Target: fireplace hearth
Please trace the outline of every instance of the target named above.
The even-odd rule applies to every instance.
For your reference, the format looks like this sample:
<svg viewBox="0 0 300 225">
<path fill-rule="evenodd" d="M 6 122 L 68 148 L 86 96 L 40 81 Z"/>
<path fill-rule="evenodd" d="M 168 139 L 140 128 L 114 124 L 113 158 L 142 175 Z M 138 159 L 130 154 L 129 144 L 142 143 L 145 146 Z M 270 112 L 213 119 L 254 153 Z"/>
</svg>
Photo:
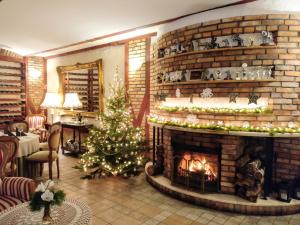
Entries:
<svg viewBox="0 0 300 225">
<path fill-rule="evenodd" d="M 172 175 L 171 180 L 173 185 L 179 185 L 185 188 L 204 193 L 209 192 L 218 192 L 220 189 L 220 164 L 221 148 L 209 148 L 205 147 L 188 145 L 172 141 L 173 151 L 173 158 Z"/>
</svg>

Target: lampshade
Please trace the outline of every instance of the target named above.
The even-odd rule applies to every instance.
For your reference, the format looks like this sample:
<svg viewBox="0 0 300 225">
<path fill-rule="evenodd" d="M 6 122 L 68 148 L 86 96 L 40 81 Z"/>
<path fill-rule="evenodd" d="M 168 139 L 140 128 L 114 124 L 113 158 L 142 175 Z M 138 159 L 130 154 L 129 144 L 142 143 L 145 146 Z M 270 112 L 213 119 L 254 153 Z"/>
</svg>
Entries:
<svg viewBox="0 0 300 225">
<path fill-rule="evenodd" d="M 61 106 L 60 102 L 60 98 L 58 94 L 53 92 L 47 92 L 45 96 L 44 100 L 41 105 L 42 108 L 57 108 Z"/>
<path fill-rule="evenodd" d="M 72 110 L 74 108 L 78 108 L 82 107 L 82 104 L 77 93 L 66 93 L 65 96 L 65 98 L 63 106 L 65 108 L 70 108 Z"/>
</svg>

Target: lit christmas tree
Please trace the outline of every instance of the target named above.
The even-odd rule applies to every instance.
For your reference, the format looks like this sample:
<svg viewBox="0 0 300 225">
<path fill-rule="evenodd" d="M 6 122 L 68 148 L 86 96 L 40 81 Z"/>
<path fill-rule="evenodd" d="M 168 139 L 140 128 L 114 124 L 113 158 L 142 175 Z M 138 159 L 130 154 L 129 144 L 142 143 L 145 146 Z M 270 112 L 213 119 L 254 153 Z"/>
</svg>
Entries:
<svg viewBox="0 0 300 225">
<path fill-rule="evenodd" d="M 146 149 L 146 143 L 143 137 L 142 130 L 133 126 L 133 120 L 131 112 L 128 106 L 128 102 L 125 95 L 125 89 L 118 78 L 118 73 L 116 73 L 113 84 L 110 88 L 111 94 L 110 98 L 107 100 L 105 112 L 99 114 L 99 127 L 90 129 L 86 142 L 88 152 L 82 155 L 78 168 L 79 168 L 89 173 L 83 178 L 91 178 L 110 175 L 121 175 L 125 177 L 139 174 L 144 164 L 144 159 L 143 155 Z"/>
</svg>

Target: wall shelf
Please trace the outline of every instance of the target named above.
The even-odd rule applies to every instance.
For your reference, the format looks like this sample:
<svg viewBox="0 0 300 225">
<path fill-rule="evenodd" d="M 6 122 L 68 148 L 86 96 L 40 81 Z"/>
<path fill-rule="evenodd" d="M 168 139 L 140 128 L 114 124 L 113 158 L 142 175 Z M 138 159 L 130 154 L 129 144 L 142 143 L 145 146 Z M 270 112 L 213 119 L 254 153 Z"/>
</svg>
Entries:
<svg viewBox="0 0 300 225">
<path fill-rule="evenodd" d="M 251 83 L 268 82 L 273 82 L 277 80 L 275 79 L 262 79 L 260 80 L 210 80 L 212 81 L 206 80 L 208 81 L 202 80 L 195 80 L 180 82 L 176 82 L 160 83 L 156 85 L 158 86 L 162 86 L 179 85 L 183 85 L 200 84 L 206 84 L 211 83 L 209 84 L 224 83 Z"/>
<path fill-rule="evenodd" d="M 272 45 L 270 46 L 259 46 L 241 47 L 236 47 L 224 48 L 210 49 L 206 50 L 192 51 L 178 54 L 167 56 L 160 58 L 157 59 L 157 63 L 158 62 L 168 59 L 184 56 L 199 54 L 214 52 L 226 51 L 243 50 L 261 49 L 274 49 L 278 47 L 276 45 Z"/>
</svg>

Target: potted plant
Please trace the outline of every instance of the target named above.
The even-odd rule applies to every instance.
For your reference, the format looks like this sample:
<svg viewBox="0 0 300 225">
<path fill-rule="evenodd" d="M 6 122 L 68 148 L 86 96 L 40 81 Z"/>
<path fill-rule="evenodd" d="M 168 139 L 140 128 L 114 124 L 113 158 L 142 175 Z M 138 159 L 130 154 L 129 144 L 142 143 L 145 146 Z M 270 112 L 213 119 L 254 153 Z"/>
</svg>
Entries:
<svg viewBox="0 0 300 225">
<path fill-rule="evenodd" d="M 40 208 L 44 208 L 43 222 L 44 221 L 51 221 L 52 219 L 50 215 L 50 206 L 53 205 L 61 205 L 65 199 L 65 194 L 62 190 L 58 190 L 56 189 L 53 181 L 49 180 L 44 183 L 41 182 L 37 187 L 34 193 L 31 201 L 29 205 L 32 212 L 33 211 L 37 211 L 42 209 Z"/>
</svg>

